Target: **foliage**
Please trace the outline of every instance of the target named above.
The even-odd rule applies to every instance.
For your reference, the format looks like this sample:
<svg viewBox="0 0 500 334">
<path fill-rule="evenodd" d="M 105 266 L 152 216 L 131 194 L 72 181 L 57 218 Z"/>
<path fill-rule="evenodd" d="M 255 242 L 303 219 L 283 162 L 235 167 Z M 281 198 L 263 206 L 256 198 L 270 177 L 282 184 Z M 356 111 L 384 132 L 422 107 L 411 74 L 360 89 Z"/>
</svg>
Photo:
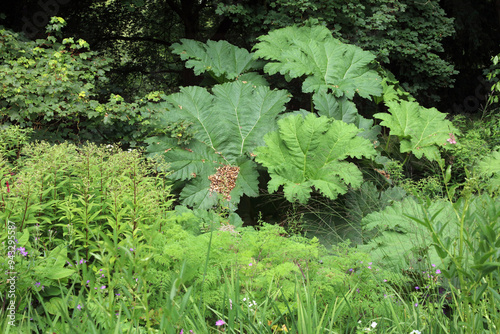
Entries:
<svg viewBox="0 0 500 334">
<path fill-rule="evenodd" d="M 380 212 L 367 215 L 361 222 L 367 230 L 375 229 L 376 234 L 365 246 L 357 246 L 361 250 L 372 254 L 374 261 L 384 262 L 387 267 L 410 268 L 414 279 L 422 280 L 430 265 L 441 264 L 434 274 L 443 274 L 448 281 L 444 281 L 454 299 L 458 310 L 471 303 L 481 310 L 481 319 L 469 318 L 469 314 L 458 311 L 454 315 L 460 321 L 472 323 L 474 328 L 482 328 L 483 324 L 491 329 L 498 325 L 498 317 L 492 314 L 486 300 L 498 300 L 496 293 L 498 286 L 498 245 L 499 201 L 486 195 L 462 197 L 455 203 L 444 201 L 429 201 L 422 203 L 409 197 L 386 208 Z"/>
<path fill-rule="evenodd" d="M 500 189 L 500 151 L 493 151 L 478 162 L 476 166 L 478 170 L 479 175 L 487 178 L 487 188 L 492 192 L 498 192 Z"/>
<path fill-rule="evenodd" d="M 107 61 L 99 56 L 94 52 L 89 51 L 89 46 L 87 42 L 81 39 L 76 41 L 72 38 L 66 38 L 59 41 L 56 37 L 65 22 L 60 18 L 53 18 L 51 22 L 55 28 L 56 36 L 51 35 L 44 40 L 39 40 L 35 42 L 23 40 L 22 35 L 3 29 L 1 31 L 1 58 L 2 70 L 0 74 L 0 78 L 3 83 L 0 95 L 1 120 L 18 122 L 22 126 L 31 126 L 41 121 L 50 121 L 62 118 L 74 119 L 81 113 L 88 113 L 85 100 L 94 96 L 93 90 L 99 80 L 105 80 L 105 72 L 107 68 Z"/>
<path fill-rule="evenodd" d="M 303 23 L 306 19 L 316 19 L 324 23 L 334 36 L 345 43 L 353 44 L 365 50 L 372 51 L 383 65 L 398 75 L 406 89 L 421 99 L 432 100 L 438 99 L 437 89 L 449 87 L 454 83 L 453 75 L 458 73 L 442 53 L 444 39 L 454 34 L 453 18 L 450 18 L 437 1 L 414 2 L 386 0 L 381 1 L 365 0 L 354 3 L 347 1 L 308 0 L 304 1 L 275 0 L 261 5 L 245 1 L 234 4 L 217 3 L 217 11 L 229 17 L 235 24 L 234 30 L 245 31 L 240 36 L 248 36 L 251 45 L 256 37 L 275 29 Z"/>
<path fill-rule="evenodd" d="M 11 162 L 20 157 L 20 152 L 23 146 L 27 144 L 33 132 L 32 129 L 24 129 L 17 126 L 7 126 L 0 129 L 0 155 Z"/>
<path fill-rule="evenodd" d="M 96 271 L 91 281 L 108 287 L 110 281 L 101 279 L 99 270 L 111 273 L 117 270 L 116 275 L 123 269 L 115 267 L 117 258 L 131 256 L 129 249 L 134 250 L 144 237 L 145 232 L 153 222 L 161 225 L 165 220 L 165 213 L 170 203 L 168 190 L 160 177 L 148 176 L 153 166 L 141 159 L 137 151 L 124 152 L 113 146 L 99 147 L 90 144 L 79 148 L 70 144 L 51 146 L 46 143 L 25 145 L 22 152 L 23 159 L 19 164 L 17 174 L 6 174 L 2 168 L 2 186 L 0 190 L 0 219 L 15 232 L 17 243 L 12 253 L 19 276 L 16 285 L 19 301 L 18 307 L 23 308 L 30 299 L 51 304 L 68 292 L 71 285 L 81 283 L 73 280 L 73 275 L 83 270 Z M 128 264 L 129 273 L 140 272 L 141 263 L 136 265 Z M 1 233 L 1 241 L 7 241 L 7 233 Z M 7 261 L 2 261 L 2 270 L 7 270 Z M 6 180 L 11 184 L 6 190 L 3 185 Z"/>
<path fill-rule="evenodd" d="M 127 103 L 120 95 L 112 94 L 108 97 L 99 96 L 99 86 L 107 81 L 107 73 L 110 69 L 108 60 L 90 49 L 89 44 L 82 39 L 75 40 L 73 37 L 61 38 L 61 30 L 67 23 L 61 18 L 53 17 L 47 28 L 47 38 L 29 42 L 20 34 L 4 29 L 0 29 L 0 80 L 4 83 L 0 89 L 0 119 L 2 123 L 18 125 L 22 128 L 30 128 L 37 130 L 34 137 L 55 141 L 70 139 L 77 142 L 86 140 L 103 141 L 121 141 L 125 144 L 135 147 L 151 129 L 151 123 L 154 118 L 155 104 L 147 102 L 159 99 L 153 92 L 143 99 L 138 99 L 132 103 Z"/>
<path fill-rule="evenodd" d="M 18 174 L 8 176 L 13 185 L 9 193 L 2 189 L 2 219 L 8 226 L 0 238 L 7 242 L 8 230 L 13 230 L 17 240 L 15 252 L 3 259 L 13 259 L 19 277 L 16 281 L 17 307 L 16 320 L 25 331 L 63 330 L 78 325 L 82 332 L 110 331 L 115 328 L 162 328 L 171 333 L 187 326 L 202 331 L 207 329 L 207 321 L 215 322 L 215 315 L 227 309 L 228 297 L 236 294 L 232 301 L 245 312 L 256 313 L 266 327 L 269 320 L 283 324 L 306 310 L 295 302 L 301 284 L 309 284 L 310 289 L 321 291 L 317 296 L 316 311 L 334 311 L 335 327 L 347 320 L 351 327 L 357 327 L 357 318 L 372 308 L 371 302 L 381 302 L 379 297 L 370 297 L 370 292 L 378 288 L 369 269 L 357 269 L 355 274 L 348 271 L 362 261 L 368 261 L 365 254 L 350 251 L 345 245 L 326 252 L 315 239 L 287 235 L 280 226 L 264 224 L 259 230 L 231 226 L 221 215 L 215 223 L 216 215 L 208 216 L 206 212 L 178 207 L 175 212 L 169 212 L 168 189 L 159 177 L 148 176 L 153 166 L 141 160 L 137 151 L 119 151 L 117 147 L 99 147 L 92 145 L 77 148 L 69 144 L 52 146 L 44 143 L 25 146 Z M 347 299 L 331 309 L 324 303 L 340 295 Z M 249 307 L 242 298 L 259 299 L 259 304 Z M 230 292 L 231 277 L 239 277 L 239 281 Z M 354 296 L 353 285 L 361 289 L 363 295 Z M 2 270 L 8 271 L 8 260 L 0 262 Z M 252 326 L 243 318 L 237 321 L 243 326 Z"/>
<path fill-rule="evenodd" d="M 384 113 L 375 114 L 374 117 L 382 120 L 381 125 L 390 128 L 390 135 L 398 136 L 400 140 L 400 149 L 401 153 L 411 152 L 420 160 L 424 155 L 429 160 L 438 162 L 441 158 L 439 148 L 446 147 L 447 142 L 451 144 L 456 144 L 454 134 L 458 132 L 451 122 L 445 119 L 446 114 L 441 113 L 434 108 L 428 109 L 421 106 L 417 102 L 400 101 L 402 102 L 390 101 L 385 103 L 389 108 L 390 114 Z"/>
<path fill-rule="evenodd" d="M 361 244 L 365 241 L 371 239 L 372 235 L 366 235 L 361 224 L 363 218 L 372 213 L 383 210 L 386 207 L 398 201 L 404 200 L 402 199 L 406 197 L 406 192 L 401 188 L 396 186 L 387 188 L 384 190 L 379 190 L 373 182 L 366 181 L 357 189 L 352 189 L 346 194 L 344 206 L 345 211 L 344 215 L 348 221 L 351 228 L 355 230 L 356 234 L 352 233 L 348 234 L 348 238 L 355 244 Z"/>
<path fill-rule="evenodd" d="M 478 161 L 482 159 L 496 149 L 500 142 L 500 119 L 493 114 L 488 117 L 479 119 L 459 115 L 454 116 L 452 121 L 455 127 L 460 131 L 460 135 L 457 135 L 457 140 L 455 145 L 447 145 L 447 149 L 443 153 L 443 157 L 453 170 L 451 177 L 450 183 L 455 184 L 461 184 L 472 179 L 472 172 Z M 484 178 L 485 183 L 483 188 L 488 188 L 488 179 Z"/>
<path fill-rule="evenodd" d="M 454 316 L 459 322 L 466 322 L 475 331 L 485 329 L 494 330 L 500 325 L 500 317 L 496 311 L 499 307 L 500 300 L 498 290 L 500 259 L 499 253 L 500 243 L 497 237 L 500 232 L 500 200 L 486 195 L 470 197 L 466 196 L 451 204 L 452 210 L 451 215 L 453 220 L 438 220 L 436 216 L 427 211 L 430 203 L 425 204 L 423 218 L 410 217 L 417 223 L 426 228 L 432 238 L 435 249 L 446 269 L 442 270 L 445 277 L 450 280 L 451 295 L 458 309 L 472 307 L 479 310 L 479 316 L 472 316 L 468 313 L 459 313 Z M 456 229 L 456 232 L 450 235 L 443 233 L 447 229 Z"/>
<path fill-rule="evenodd" d="M 375 151 L 369 141 L 356 135 L 359 130 L 353 125 L 349 125 L 343 122 L 309 114 L 304 119 L 301 115 L 287 117 L 279 121 L 279 132 L 273 132 L 266 135 L 265 139 L 267 146 L 256 149 L 256 160 L 266 166 L 271 176 L 271 180 L 268 185 L 269 192 L 276 192 L 280 186 L 284 186 L 285 197 L 291 202 L 297 200 L 305 205 L 310 196 L 312 186 L 328 198 L 334 199 L 340 194 L 346 193 L 347 186 L 360 187 L 362 180 L 362 174 L 354 164 L 344 161 L 347 157 L 358 158 L 375 156 Z"/>
<path fill-rule="evenodd" d="M 430 263 L 439 263 L 439 258 L 433 248 L 430 247 L 432 241 L 426 230 L 412 220 L 408 216 L 419 218 L 424 216 L 425 214 L 419 202 L 412 197 L 407 197 L 401 201 L 397 201 L 379 212 L 373 212 L 364 217 L 361 222 L 363 229 L 369 231 L 375 229 L 376 233 L 373 237 L 366 241 L 367 244 L 363 246 L 358 246 L 361 250 L 369 252 L 374 256 L 374 260 L 382 262 L 386 265 L 401 269 L 411 267 L 417 270 L 421 269 Z M 434 201 L 430 207 L 426 208 L 429 215 L 436 215 L 435 220 L 444 223 L 452 213 L 450 206 L 446 202 L 440 201 Z M 443 237 L 451 235 L 457 230 L 450 230 L 451 226 L 441 231 Z"/>
<path fill-rule="evenodd" d="M 257 85 L 268 85 L 264 77 L 254 71 L 261 69 L 262 65 L 258 61 L 254 60 L 254 55 L 243 48 L 239 48 L 225 41 L 219 41 L 217 42 L 209 40 L 205 43 L 192 40 L 182 39 L 180 44 L 176 43 L 172 45 L 172 52 L 179 55 L 183 61 L 186 61 L 185 68 L 192 68 L 196 75 L 206 72 L 218 83 L 222 83 L 235 80 L 245 81 L 249 81 Z"/>
<path fill-rule="evenodd" d="M 162 117 L 165 122 L 182 120 L 192 122 L 193 137 L 197 141 L 185 148 L 176 147 L 165 138 L 155 137 L 148 139 L 150 153 L 160 152 L 165 156 L 165 160 L 172 163 L 172 179 L 188 181 L 180 195 L 184 204 L 207 209 L 217 204 L 218 200 L 217 196 L 211 196 L 217 181 L 210 182 L 209 176 L 217 173 L 218 168 L 225 166 L 238 167 L 236 175 L 227 175 L 234 185 L 225 184 L 224 188 L 215 191 L 224 195 L 230 206 L 237 205 L 241 195 L 256 196 L 258 192 L 256 165 L 249 157 L 257 146 L 263 143 L 263 136 L 275 127 L 275 120 L 278 114 L 284 110 L 284 105 L 289 99 L 284 91 L 272 90 L 265 86 L 257 86 L 239 81 L 235 81 L 212 87 L 212 94 L 203 87 L 183 87 L 180 93 L 173 94 L 168 97 Z"/>
<path fill-rule="evenodd" d="M 166 211 L 168 190 L 158 179 L 145 176 L 136 152 L 120 152 L 114 147 L 83 147 L 76 151 L 72 145 L 51 146 L 27 146 L 23 151 L 28 157 L 22 164 L 17 175 L 8 176 L 13 186 L 10 192 L 3 191 L 1 196 L 18 241 L 14 257 L 19 278 L 16 286 L 23 302 L 18 305 L 16 320 L 25 331 L 64 330 L 78 326 L 82 332 L 110 331 L 115 329 L 156 330 L 172 333 L 190 329 L 200 332 L 217 331 L 214 325 L 217 319 L 224 319 L 227 327 L 237 332 L 269 333 L 285 326 L 291 333 L 312 325 L 344 331 L 362 330 L 358 321 L 365 323 L 377 322 L 379 331 L 408 332 L 415 328 L 455 328 L 454 321 L 460 321 L 476 331 L 484 324 L 490 328 L 498 320 L 492 316 L 495 282 L 496 242 L 499 201 L 484 196 L 450 205 L 438 201 L 420 204 L 409 197 L 400 202 L 401 194 L 397 189 L 383 193 L 379 199 L 388 205 L 383 212 L 364 215 L 363 221 L 375 227 L 378 234 L 367 246 L 379 244 L 370 257 L 344 243 L 326 251 L 316 240 L 287 235 L 280 226 L 263 224 L 259 230 L 234 226 L 238 221 L 221 213 L 211 213 L 179 207 L 173 212 Z M 450 303 L 438 293 L 441 286 L 457 300 L 449 320 L 441 310 Z M 26 188 L 22 193 L 19 178 L 32 180 L 33 202 L 15 201 L 16 197 L 26 197 Z M 445 259 L 432 268 L 434 248 L 440 258 L 445 252 L 460 252 L 460 243 L 468 253 Z M 401 268 L 413 267 L 403 273 L 387 271 L 403 253 L 408 262 Z M 378 256 L 385 249 L 391 252 L 398 243 L 416 246 L 411 251 L 404 247 L 392 258 Z M 432 219 L 437 236 L 402 213 L 414 215 L 417 220 Z M 473 285 L 461 284 L 454 289 L 455 265 L 457 272 L 463 272 L 465 282 L 487 282 Z M 26 203 L 35 214 L 29 212 L 21 234 L 21 212 Z M 471 302 L 481 316 L 465 311 Z M 465 219 L 459 228 L 451 219 Z M 468 242 L 461 243 L 460 231 Z M 323 321 L 322 313 L 329 315 L 328 321 Z M 453 210 L 465 210 L 455 216 Z M 8 270 L 4 261 L 1 270 Z"/>
<path fill-rule="evenodd" d="M 288 79 L 307 76 L 302 85 L 302 90 L 307 93 L 331 90 L 336 97 L 345 96 L 351 100 L 356 93 L 365 98 L 375 95 L 380 95 L 382 91 L 380 84 L 381 79 L 376 72 L 371 69 L 369 65 L 376 58 L 371 53 L 353 45 L 345 44 L 332 37 L 331 32 L 325 27 L 318 25 L 310 27 L 299 27 L 293 26 L 275 30 L 266 35 L 259 37 L 259 42 L 254 46 L 257 50 L 255 54 L 259 57 L 270 61 L 264 67 L 265 71 L 271 75 L 279 72 Z"/>
<path fill-rule="evenodd" d="M 500 93 L 500 78 L 497 78 L 497 76 L 500 76 L 500 66 L 499 64 L 500 54 L 493 57 L 492 61 L 492 65 L 489 69 L 488 72 L 487 77 L 490 82 L 492 82 L 491 90 L 491 94 L 488 101 L 490 103 L 497 103 L 499 102 L 499 98 L 498 94 Z"/>
<path fill-rule="evenodd" d="M 359 135 L 375 142 L 381 128 L 373 125 L 374 122 L 361 116 L 352 100 L 356 94 L 365 98 L 382 94 L 381 78 L 374 69 L 374 56 L 369 52 L 363 50 L 353 45 L 345 44 L 334 38 L 328 29 L 311 21 L 304 27 L 292 26 L 275 30 L 266 35 L 259 37 L 259 42 L 254 47 L 256 56 L 268 60 L 263 70 L 272 75 L 280 72 L 288 82 L 294 78 L 304 78 L 302 85 L 302 91 L 306 93 L 313 93 L 311 103 L 319 114 L 354 124 L 363 131 Z"/>
<path fill-rule="evenodd" d="M 238 228 L 233 231 L 227 230 L 222 226 L 210 233 L 195 235 L 186 232 L 182 226 L 192 217 L 188 212 L 184 212 L 168 228 L 163 234 L 157 234 L 152 244 L 156 250 L 152 265 L 147 270 L 155 291 L 162 291 L 169 278 L 160 276 L 159 272 L 168 273 L 178 272 L 185 262 L 185 271 L 190 273 L 187 285 L 197 286 L 197 295 L 209 309 L 231 313 L 238 309 L 248 313 L 250 318 L 265 324 L 275 319 L 279 313 L 285 319 L 292 318 L 300 305 L 295 300 L 298 284 L 306 284 L 316 292 L 317 310 L 321 312 L 327 309 L 326 304 L 342 295 L 349 296 L 350 311 L 345 308 L 334 315 L 337 320 L 350 319 L 351 327 L 357 323 L 357 319 L 364 311 L 372 308 L 371 303 L 379 303 L 381 294 L 370 294 L 370 291 L 379 290 L 376 282 L 392 276 L 388 273 L 363 266 L 362 262 L 369 263 L 365 254 L 353 251 L 344 244 L 333 247 L 328 253 L 323 249 L 315 238 L 311 239 L 287 235 L 280 226 L 264 224 L 256 231 L 252 228 Z M 164 304 L 157 295 L 150 300 L 160 307 Z M 228 298 L 231 299 L 231 309 L 228 310 Z M 357 294 L 354 293 L 353 286 L 357 286 Z M 259 302 L 247 304 L 245 300 Z M 217 319 L 207 315 L 213 322 Z M 351 314 L 355 309 L 356 317 Z M 271 309 L 269 303 L 273 304 Z"/>
</svg>

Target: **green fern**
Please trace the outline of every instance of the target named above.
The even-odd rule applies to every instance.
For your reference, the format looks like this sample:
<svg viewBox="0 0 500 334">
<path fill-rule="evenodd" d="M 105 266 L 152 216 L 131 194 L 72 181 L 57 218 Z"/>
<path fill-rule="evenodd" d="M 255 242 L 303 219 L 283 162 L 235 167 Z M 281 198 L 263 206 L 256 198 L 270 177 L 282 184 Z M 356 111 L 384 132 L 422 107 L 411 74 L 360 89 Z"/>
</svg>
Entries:
<svg viewBox="0 0 500 334">
<path fill-rule="evenodd" d="M 303 83 L 302 90 L 307 93 L 331 90 L 336 97 L 346 96 L 349 100 L 353 98 L 356 93 L 365 98 L 372 96 L 379 96 L 382 92 L 381 79 L 375 70 L 371 70 L 371 64 L 376 56 L 356 46 L 345 44 L 332 37 L 330 30 L 323 26 L 302 27 L 292 26 L 272 31 L 267 35 L 259 37 L 260 42 L 255 45 L 256 50 L 256 56 L 270 61 L 264 67 L 264 71 L 270 74 L 280 73 L 288 79 L 307 76 Z"/>
<path fill-rule="evenodd" d="M 313 187 L 320 191 L 326 198 L 335 199 L 340 194 L 346 193 L 348 186 L 359 187 L 362 181 L 362 175 L 359 169 L 352 163 L 341 161 L 349 157 L 357 158 L 374 156 L 376 152 L 369 141 L 356 135 L 359 131 L 354 125 L 324 117 L 317 117 L 310 113 L 304 118 L 299 115 L 283 118 L 278 122 L 280 129 L 265 136 L 267 146 L 257 148 L 256 153 L 256 161 L 261 163 L 267 168 L 272 178 L 268 185 L 269 192 L 276 192 L 280 186 L 284 186 L 285 197 L 291 202 L 297 200 L 304 205 L 308 200 Z"/>
</svg>

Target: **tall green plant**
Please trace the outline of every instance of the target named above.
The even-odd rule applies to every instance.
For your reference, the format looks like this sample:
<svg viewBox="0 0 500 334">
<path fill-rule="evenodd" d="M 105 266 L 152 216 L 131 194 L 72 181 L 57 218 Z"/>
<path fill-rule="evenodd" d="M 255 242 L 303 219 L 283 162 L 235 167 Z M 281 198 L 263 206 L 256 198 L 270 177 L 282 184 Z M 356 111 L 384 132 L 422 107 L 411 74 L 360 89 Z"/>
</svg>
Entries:
<svg viewBox="0 0 500 334">
<path fill-rule="evenodd" d="M 254 59 L 254 54 L 242 48 L 237 47 L 225 41 L 207 41 L 207 43 L 186 39 L 182 39 L 180 43 L 175 43 L 172 47 L 173 54 L 178 54 L 186 63 L 186 68 L 192 68 L 195 74 L 198 75 L 207 72 L 214 81 L 218 83 L 222 83 L 235 80 L 246 81 L 250 81 L 254 84 L 268 85 L 266 79 L 256 71 L 262 68 L 262 64 Z"/>
<path fill-rule="evenodd" d="M 424 155 L 428 160 L 435 161 L 441 161 L 441 156 L 439 150 L 441 148 L 446 148 L 447 144 L 452 145 L 456 143 L 455 139 L 455 135 L 459 132 L 450 121 L 446 120 L 446 114 L 440 112 L 434 108 L 428 109 L 421 106 L 416 102 L 412 101 L 389 101 L 385 104 L 389 107 L 389 113 L 378 113 L 373 116 L 382 120 L 381 125 L 390 128 L 390 135 L 396 135 L 400 140 L 400 149 L 401 153 L 407 153 L 407 159 L 410 153 L 421 159 Z"/>
<path fill-rule="evenodd" d="M 310 27 L 300 27 L 293 26 L 276 30 L 259 38 L 260 42 L 255 45 L 257 56 L 270 61 L 264 67 L 265 71 L 270 74 L 280 73 L 289 79 L 307 75 L 302 86 L 303 91 L 307 93 L 329 90 L 337 97 L 344 95 L 351 99 L 357 94 L 366 98 L 372 95 L 379 95 L 383 92 L 380 83 L 381 79 L 375 71 L 371 70 L 369 65 L 376 58 L 371 53 L 353 45 L 345 44 L 333 38 L 330 31 L 325 27 L 317 25 Z"/>
<path fill-rule="evenodd" d="M 280 128 L 278 132 L 269 133 L 265 138 L 267 146 L 258 148 L 256 152 L 257 156 L 256 160 L 266 166 L 271 176 L 271 180 L 268 185 L 269 192 L 276 192 L 280 186 L 284 186 L 285 197 L 291 202 L 297 200 L 305 205 L 309 197 L 313 187 L 319 191 L 327 198 L 334 199 L 339 195 L 347 192 L 347 186 L 360 187 L 362 180 L 362 174 L 354 164 L 344 161 L 348 157 L 356 158 L 371 157 L 375 156 L 375 150 L 369 141 L 356 135 L 359 131 L 354 125 L 310 114 L 303 118 L 299 115 L 287 117 L 278 122 Z"/>
<path fill-rule="evenodd" d="M 153 224 L 161 229 L 166 220 L 166 213 L 170 204 L 168 188 L 160 176 L 149 176 L 154 170 L 152 164 L 143 160 L 137 151 L 122 151 L 115 147 L 89 145 L 78 148 L 72 144 L 52 145 L 45 143 L 27 145 L 23 150 L 24 159 L 19 165 L 18 174 L 2 177 L 2 183 L 8 180 L 10 187 L 7 191 L 1 186 L 0 219 L 4 225 L 13 225 L 17 242 L 13 253 L 19 278 L 16 285 L 19 303 L 16 307 L 24 308 L 26 302 L 38 292 L 48 305 L 57 304 L 60 297 L 68 293 L 69 286 L 74 282 L 74 275 L 82 270 L 99 271 L 97 283 L 101 286 L 109 286 L 108 275 L 114 272 L 115 263 L 119 257 L 135 256 L 141 252 L 138 247 Z M 143 271 L 144 262 L 138 261 L 128 265 L 129 275 Z M 7 239 L 7 227 L 0 238 L 4 243 Z M 8 270 L 6 260 L 0 263 L 2 270 Z M 2 296 L 6 292 L 3 285 Z"/>
<path fill-rule="evenodd" d="M 187 120 L 192 123 L 194 141 L 185 148 L 178 147 L 166 138 L 155 137 L 147 140 L 150 144 L 149 152 L 162 154 L 171 165 L 173 172 L 169 177 L 186 182 L 180 196 L 184 204 L 195 207 L 209 209 L 218 203 L 218 194 L 222 194 L 234 209 L 242 195 L 257 196 L 258 188 L 256 165 L 251 158 L 254 150 L 263 143 L 263 135 L 274 129 L 277 115 L 284 110 L 284 105 L 289 99 L 285 91 L 272 90 L 265 86 L 257 86 L 241 81 L 237 81 L 214 86 L 211 94 L 207 89 L 199 87 L 183 87 L 180 93 L 173 94 L 168 97 L 162 117 L 164 122 L 180 120 Z"/>
</svg>

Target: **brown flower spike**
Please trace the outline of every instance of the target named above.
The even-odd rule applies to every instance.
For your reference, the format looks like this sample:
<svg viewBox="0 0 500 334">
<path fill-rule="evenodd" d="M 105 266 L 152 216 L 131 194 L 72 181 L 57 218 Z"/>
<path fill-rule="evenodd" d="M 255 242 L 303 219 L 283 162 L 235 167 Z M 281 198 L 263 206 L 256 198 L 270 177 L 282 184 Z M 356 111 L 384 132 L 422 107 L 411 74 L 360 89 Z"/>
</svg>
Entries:
<svg viewBox="0 0 500 334">
<path fill-rule="evenodd" d="M 234 189 L 236 180 L 238 176 L 240 167 L 236 166 L 224 165 L 216 169 L 217 173 L 208 177 L 211 182 L 210 188 L 210 192 L 216 192 L 223 195 L 224 198 L 229 201 L 231 200 L 230 192 Z"/>
</svg>

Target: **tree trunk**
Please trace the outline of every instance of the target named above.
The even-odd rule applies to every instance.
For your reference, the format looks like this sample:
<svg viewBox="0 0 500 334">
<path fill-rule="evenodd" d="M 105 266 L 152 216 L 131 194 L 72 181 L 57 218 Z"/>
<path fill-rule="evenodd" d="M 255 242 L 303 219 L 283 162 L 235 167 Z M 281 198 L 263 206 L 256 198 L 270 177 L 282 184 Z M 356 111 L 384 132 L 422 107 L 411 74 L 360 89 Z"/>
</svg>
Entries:
<svg viewBox="0 0 500 334">
<path fill-rule="evenodd" d="M 499 22 L 500 24 L 500 0 L 496 0 L 496 8 Z"/>
</svg>

